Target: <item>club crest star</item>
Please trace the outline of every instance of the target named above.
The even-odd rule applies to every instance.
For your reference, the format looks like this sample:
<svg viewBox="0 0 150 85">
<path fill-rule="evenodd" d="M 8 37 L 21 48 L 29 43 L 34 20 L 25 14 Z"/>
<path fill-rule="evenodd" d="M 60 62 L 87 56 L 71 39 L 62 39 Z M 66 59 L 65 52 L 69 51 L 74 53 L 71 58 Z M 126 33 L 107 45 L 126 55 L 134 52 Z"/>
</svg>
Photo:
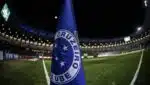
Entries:
<svg viewBox="0 0 150 85">
<path fill-rule="evenodd" d="M 57 44 L 55 44 L 54 47 L 57 48 Z"/>
<path fill-rule="evenodd" d="M 65 64 L 65 62 L 61 61 L 63 62 L 60 62 L 61 67 L 63 67 Z"/>
<path fill-rule="evenodd" d="M 64 51 L 67 51 L 68 49 L 68 47 L 64 45 L 63 48 Z"/>
<path fill-rule="evenodd" d="M 58 59 L 58 57 L 55 57 L 56 62 Z"/>
</svg>

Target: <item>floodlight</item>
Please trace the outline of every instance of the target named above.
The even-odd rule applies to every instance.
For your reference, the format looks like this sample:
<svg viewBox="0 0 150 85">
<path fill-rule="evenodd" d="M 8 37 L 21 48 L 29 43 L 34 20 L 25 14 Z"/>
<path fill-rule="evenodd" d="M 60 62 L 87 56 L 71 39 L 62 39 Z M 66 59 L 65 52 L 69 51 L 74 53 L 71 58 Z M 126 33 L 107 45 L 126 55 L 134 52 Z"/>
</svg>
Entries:
<svg viewBox="0 0 150 85">
<path fill-rule="evenodd" d="M 144 4 L 146 8 L 148 5 L 148 1 L 146 0 L 144 0 Z"/>
<path fill-rule="evenodd" d="M 131 37 L 130 39 L 130 36 L 128 36 L 124 38 L 125 43 L 126 42 L 130 41 Z"/>
<path fill-rule="evenodd" d="M 2 15 L 5 20 L 6 21 L 7 21 L 10 15 L 10 11 L 7 4 L 5 4 L 2 9 L 1 12 Z"/>
<path fill-rule="evenodd" d="M 137 30 L 138 31 L 142 30 L 142 27 L 138 27 Z"/>
<path fill-rule="evenodd" d="M 57 19 L 59 17 L 56 16 L 53 18 Z"/>
</svg>

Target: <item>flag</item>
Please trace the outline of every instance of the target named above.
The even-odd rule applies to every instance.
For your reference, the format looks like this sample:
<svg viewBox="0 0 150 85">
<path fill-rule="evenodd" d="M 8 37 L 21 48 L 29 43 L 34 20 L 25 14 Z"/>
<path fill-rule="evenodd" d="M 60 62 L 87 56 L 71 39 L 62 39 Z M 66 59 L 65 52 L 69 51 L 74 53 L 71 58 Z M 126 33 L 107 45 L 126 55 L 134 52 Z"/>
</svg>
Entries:
<svg viewBox="0 0 150 85">
<path fill-rule="evenodd" d="M 52 56 L 51 72 L 50 75 L 50 85 L 86 85 L 84 71 L 82 63 L 80 47 L 79 44 L 78 39 L 76 26 L 75 19 L 72 7 L 72 1 L 70 0 L 64 0 L 63 6 L 59 17 L 58 18 L 57 32 L 56 32 L 54 40 Z"/>
</svg>

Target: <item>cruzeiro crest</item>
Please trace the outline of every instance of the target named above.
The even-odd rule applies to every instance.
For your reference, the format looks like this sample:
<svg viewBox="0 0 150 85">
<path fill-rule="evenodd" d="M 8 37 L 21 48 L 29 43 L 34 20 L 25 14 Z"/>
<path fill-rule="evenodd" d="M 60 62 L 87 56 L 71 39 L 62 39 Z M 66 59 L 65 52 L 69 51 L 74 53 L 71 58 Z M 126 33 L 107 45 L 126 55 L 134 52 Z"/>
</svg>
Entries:
<svg viewBox="0 0 150 85">
<path fill-rule="evenodd" d="M 67 30 L 62 29 L 58 31 L 55 36 L 55 43 L 53 49 L 53 55 L 52 53 L 53 58 L 52 62 L 53 66 L 51 70 L 52 70 L 51 73 L 51 81 L 56 84 L 65 84 L 70 82 L 74 79 L 75 79 L 80 69 L 81 65 L 80 50 L 76 37 L 71 32 Z"/>
</svg>

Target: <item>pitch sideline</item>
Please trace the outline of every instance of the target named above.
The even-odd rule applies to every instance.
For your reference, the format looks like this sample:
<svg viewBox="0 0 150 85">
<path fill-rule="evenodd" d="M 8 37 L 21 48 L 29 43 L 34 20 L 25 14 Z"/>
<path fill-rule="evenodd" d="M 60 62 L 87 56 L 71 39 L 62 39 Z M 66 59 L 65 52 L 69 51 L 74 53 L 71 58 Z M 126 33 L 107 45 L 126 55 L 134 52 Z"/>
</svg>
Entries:
<svg viewBox="0 0 150 85">
<path fill-rule="evenodd" d="M 44 59 L 42 60 L 43 66 L 43 67 L 46 79 L 47 83 L 47 85 L 50 85 L 50 77 L 49 77 L 47 69 L 45 63 Z"/>
<path fill-rule="evenodd" d="M 141 55 L 141 56 L 137 69 L 131 82 L 130 85 L 134 85 L 135 82 L 138 76 L 141 66 L 143 58 L 144 50 L 143 48 Z"/>
</svg>

